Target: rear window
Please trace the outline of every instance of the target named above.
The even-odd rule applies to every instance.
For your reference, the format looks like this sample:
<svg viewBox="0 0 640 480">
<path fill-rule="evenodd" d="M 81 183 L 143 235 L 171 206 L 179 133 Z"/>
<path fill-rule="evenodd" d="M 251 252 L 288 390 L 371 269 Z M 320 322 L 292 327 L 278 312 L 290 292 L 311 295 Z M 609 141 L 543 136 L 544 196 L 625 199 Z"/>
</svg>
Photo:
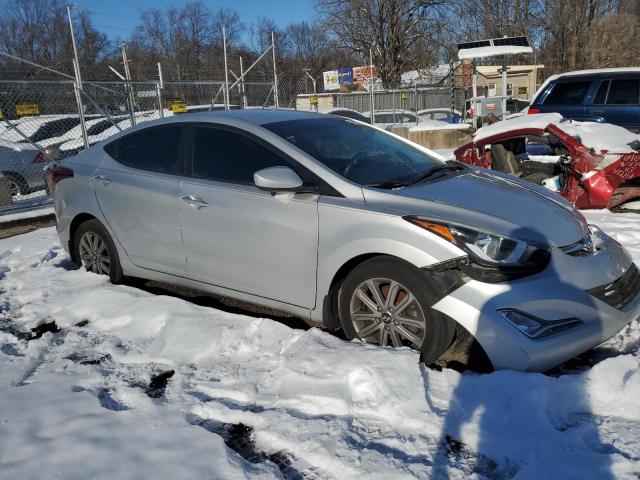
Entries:
<svg viewBox="0 0 640 480">
<path fill-rule="evenodd" d="M 614 105 L 637 105 L 640 101 L 640 81 L 637 79 L 620 79 L 618 80 L 611 80 L 611 84 L 606 103 Z"/>
<path fill-rule="evenodd" d="M 134 168 L 172 174 L 183 174 L 183 165 L 179 153 L 180 138 L 183 128 L 179 125 L 168 124 L 149 128 L 132 133 L 106 145 L 104 149 L 111 157 L 121 163 Z"/>
<path fill-rule="evenodd" d="M 548 105 L 578 105 L 582 104 L 592 82 L 590 81 L 578 81 L 574 82 L 567 82 L 557 83 L 553 86 L 551 91 L 544 100 L 543 104 Z"/>
<path fill-rule="evenodd" d="M 48 122 L 43 124 L 29 139 L 34 142 L 39 142 L 43 140 L 62 135 L 76 126 L 79 125 L 80 121 L 79 117 L 74 118 L 66 118 Z"/>
</svg>

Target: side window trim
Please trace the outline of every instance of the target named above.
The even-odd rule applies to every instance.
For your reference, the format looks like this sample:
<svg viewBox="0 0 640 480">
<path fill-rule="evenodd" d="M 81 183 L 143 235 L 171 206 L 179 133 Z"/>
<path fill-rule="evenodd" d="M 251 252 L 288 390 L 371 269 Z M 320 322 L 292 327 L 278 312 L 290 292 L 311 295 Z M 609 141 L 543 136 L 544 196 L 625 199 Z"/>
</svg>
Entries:
<svg viewBox="0 0 640 480">
<path fill-rule="evenodd" d="M 175 124 L 181 128 L 179 139 L 178 152 L 178 171 L 170 173 L 159 170 L 147 168 L 141 168 L 138 166 L 132 165 L 123 161 L 119 157 L 120 143 L 124 140 L 141 133 L 164 127 L 173 126 L 175 125 L 172 123 L 162 123 L 162 124 L 150 126 L 122 136 L 103 146 L 103 150 L 116 162 L 127 167 L 144 172 L 152 172 L 167 175 L 184 176 L 186 171 L 185 138 L 185 124 Z M 108 150 L 113 145 L 115 145 L 115 150 L 113 153 Z"/>
<path fill-rule="evenodd" d="M 591 102 L 592 105 L 606 105 L 607 100 L 611 86 L 611 79 L 605 78 L 600 81 L 597 85 L 598 85 L 596 89 L 594 90 L 593 94 L 593 98 Z M 596 97 L 597 97 L 601 87 L 606 83 L 607 87 L 606 86 L 606 91 L 601 103 L 595 103 Z"/>
</svg>

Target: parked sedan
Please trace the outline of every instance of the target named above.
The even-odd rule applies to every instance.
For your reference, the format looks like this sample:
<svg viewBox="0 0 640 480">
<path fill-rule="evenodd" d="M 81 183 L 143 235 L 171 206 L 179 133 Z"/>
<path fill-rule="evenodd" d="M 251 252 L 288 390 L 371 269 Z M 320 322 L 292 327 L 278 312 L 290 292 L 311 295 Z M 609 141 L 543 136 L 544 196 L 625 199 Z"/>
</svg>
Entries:
<svg viewBox="0 0 640 480">
<path fill-rule="evenodd" d="M 379 127 L 387 129 L 393 126 L 404 125 L 412 126 L 420 123 L 420 120 L 414 112 L 407 110 L 396 109 L 398 110 L 376 110 L 374 113 L 374 124 Z M 369 111 L 362 114 L 370 121 L 371 115 Z"/>
<path fill-rule="evenodd" d="M 454 124 L 461 123 L 462 118 L 462 114 L 457 110 L 453 110 L 445 108 L 428 108 L 430 109 L 419 110 L 417 113 L 420 120 L 425 121 L 434 120 L 443 121 L 447 123 Z"/>
<path fill-rule="evenodd" d="M 31 145 L 17 142 L 9 142 L 0 140 L 0 170 L 9 181 L 11 196 L 24 195 L 36 190 L 44 189 L 43 168 L 48 157 Z"/>
<path fill-rule="evenodd" d="M 346 336 L 381 346 L 415 348 L 427 363 L 440 357 L 461 336 L 472 334 L 494 367 L 544 371 L 606 340 L 640 315 L 640 274 L 621 245 L 587 222 L 568 202 L 540 187 L 497 173 L 443 161 L 437 154 L 379 129 L 344 118 L 293 111 L 239 110 L 183 115 L 150 122 L 131 128 L 65 161 L 50 171 L 58 233 L 71 258 L 92 272 L 108 275 L 116 284 L 126 275 L 190 286 L 295 314 L 314 325 L 334 330 L 342 328 Z"/>
</svg>

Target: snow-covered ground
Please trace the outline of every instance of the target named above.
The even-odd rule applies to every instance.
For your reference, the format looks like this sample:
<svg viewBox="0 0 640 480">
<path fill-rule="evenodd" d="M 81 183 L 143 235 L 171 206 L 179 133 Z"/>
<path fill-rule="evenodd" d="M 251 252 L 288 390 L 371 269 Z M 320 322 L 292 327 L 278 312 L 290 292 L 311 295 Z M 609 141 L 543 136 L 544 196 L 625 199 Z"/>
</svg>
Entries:
<svg viewBox="0 0 640 480">
<path fill-rule="evenodd" d="M 52 228 L 0 241 L 0 478 L 230 478 L 396 479 L 401 478 L 575 479 L 640 477 L 640 326 L 636 322 L 601 347 L 552 375 L 504 371 L 483 375 L 426 369 L 410 349 L 375 348 L 356 341 L 348 342 L 316 329 L 294 329 L 274 320 L 234 314 L 128 286 L 113 286 L 100 276 L 73 269 Z M 616 214 L 597 210 L 584 215 L 624 244 L 640 264 L 640 218 L 637 213 Z"/>
</svg>

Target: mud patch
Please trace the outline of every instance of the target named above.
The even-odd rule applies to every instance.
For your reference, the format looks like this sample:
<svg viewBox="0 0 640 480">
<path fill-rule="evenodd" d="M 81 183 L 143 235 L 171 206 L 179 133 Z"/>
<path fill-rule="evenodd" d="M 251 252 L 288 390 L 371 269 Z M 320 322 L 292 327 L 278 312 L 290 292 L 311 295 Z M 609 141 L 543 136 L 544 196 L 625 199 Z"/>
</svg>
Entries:
<svg viewBox="0 0 640 480">
<path fill-rule="evenodd" d="M 164 396 L 167 385 L 170 378 L 174 376 L 175 372 L 174 370 L 168 370 L 152 377 L 148 386 L 145 391 L 148 396 L 152 398 L 160 398 Z"/>
<path fill-rule="evenodd" d="M 192 424 L 200 426 L 211 432 L 221 436 L 228 448 L 234 451 L 251 464 L 270 463 L 276 466 L 285 480 L 325 480 L 331 477 L 320 472 L 320 470 L 301 459 L 297 459 L 291 454 L 281 451 L 269 454 L 258 449 L 253 438 L 253 428 L 245 424 L 223 424 L 194 417 L 189 420 Z"/>
<path fill-rule="evenodd" d="M 441 451 L 448 459 L 449 465 L 465 472 L 466 476 L 470 477 L 478 475 L 491 480 L 509 480 L 515 476 L 519 471 L 518 467 L 509 463 L 505 465 L 501 466 L 495 461 L 483 455 L 473 451 L 466 445 L 448 435 L 447 434 L 441 446 Z"/>
</svg>

